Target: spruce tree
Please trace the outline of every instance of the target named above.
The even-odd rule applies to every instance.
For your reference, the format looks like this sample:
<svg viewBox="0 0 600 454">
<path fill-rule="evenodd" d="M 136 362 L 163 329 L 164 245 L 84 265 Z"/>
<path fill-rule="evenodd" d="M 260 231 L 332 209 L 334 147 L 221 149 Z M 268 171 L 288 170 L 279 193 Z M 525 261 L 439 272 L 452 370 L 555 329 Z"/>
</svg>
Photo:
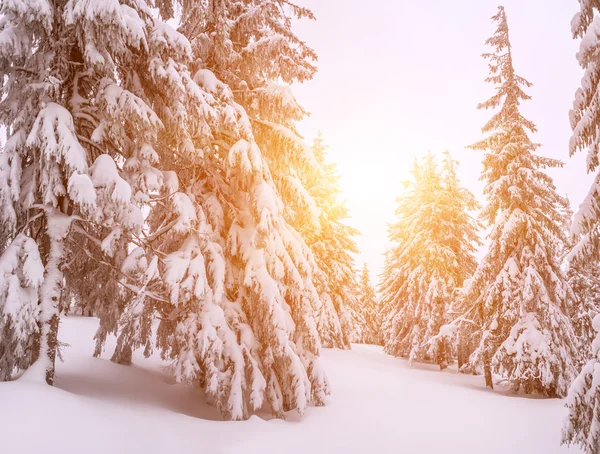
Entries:
<svg viewBox="0 0 600 454">
<path fill-rule="evenodd" d="M 600 71 L 596 63 L 600 57 L 600 41 L 597 37 L 595 23 L 600 15 L 600 5 L 593 1 L 581 0 L 580 9 L 571 22 L 573 37 L 581 39 L 577 60 L 584 71 L 580 86 L 576 92 L 572 110 L 569 115 L 573 133 L 569 143 L 569 153 L 572 157 L 576 152 L 585 150 L 587 154 L 587 173 L 596 172 L 596 176 L 587 195 L 575 215 L 572 227 L 573 236 L 576 241 L 568 255 L 569 265 L 569 276 L 579 301 L 575 308 L 573 316 L 577 335 L 586 346 L 582 348 L 588 351 L 595 335 L 590 323 L 599 310 L 597 298 L 600 274 L 597 265 L 600 254 L 599 244 L 600 236 L 600 173 L 598 173 L 600 151 L 598 126 L 600 122 L 600 112 L 598 108 L 598 90 Z"/>
<path fill-rule="evenodd" d="M 117 238 L 141 232 L 144 217 L 135 202 L 133 189 L 114 159 L 121 161 L 137 154 L 154 143 L 157 130 L 162 126 L 158 117 L 142 98 L 140 74 L 145 74 L 151 79 L 166 68 L 167 62 L 163 52 L 170 51 L 175 59 L 181 50 L 163 36 L 169 31 L 152 21 L 149 8 L 142 2 L 133 6 L 118 3 L 77 1 L 59 2 L 41 0 L 37 2 L 5 2 L 0 5 L 2 41 L 9 44 L 0 47 L 0 72 L 4 96 L 0 102 L 0 121 L 6 126 L 8 139 L 0 156 L 0 213 L 3 232 L 9 243 L 6 253 L 16 250 L 11 246 L 25 235 L 35 241 L 44 267 L 44 278 L 39 287 L 37 311 L 29 311 L 31 327 L 35 323 L 39 328 L 32 346 L 38 351 L 31 354 L 37 365 L 31 373 L 53 384 L 60 314 L 65 305 L 64 284 L 69 281 L 68 268 L 75 269 L 88 258 L 75 250 L 92 242 L 108 250 Z M 131 170 L 131 178 L 140 177 L 139 172 Z M 11 342 L 3 337 L 0 343 Z M 157 95 L 165 92 L 158 88 Z"/>
<path fill-rule="evenodd" d="M 174 372 L 177 379 L 202 384 L 209 396 L 229 419 L 244 419 L 266 401 L 274 414 L 281 417 L 286 411 L 293 410 L 303 413 L 310 402 L 321 405 L 329 391 L 327 381 L 319 361 L 320 342 L 316 313 L 321 303 L 314 279 L 318 271 L 311 249 L 288 221 L 288 198 L 276 182 L 285 174 L 274 165 L 259 129 L 257 115 L 285 116 L 286 109 L 297 109 L 270 97 L 266 103 L 256 96 L 287 96 L 290 89 L 271 87 L 276 81 L 305 80 L 304 67 L 310 55 L 297 51 L 286 4 L 270 2 L 237 3 L 213 1 L 209 2 L 182 2 L 181 30 L 190 40 L 195 59 L 194 81 L 222 107 L 205 137 L 192 137 L 193 150 L 202 150 L 202 154 L 174 154 L 171 159 L 185 188 L 197 211 L 176 235 L 161 235 L 152 241 L 158 249 L 167 252 L 169 303 L 166 307 L 169 315 L 160 322 L 158 345 L 165 357 L 175 358 Z M 167 213 L 157 212 L 150 222 L 159 231 L 171 222 Z M 145 311 L 141 308 L 131 311 L 142 317 Z M 273 58 L 278 51 L 287 58 Z"/>
<path fill-rule="evenodd" d="M 584 72 L 581 82 L 581 86 L 576 91 L 572 109 L 569 114 L 570 121 L 573 132 L 569 144 L 569 153 L 572 157 L 576 152 L 585 150 L 587 154 L 586 160 L 587 172 L 596 172 L 596 177 L 587 195 L 576 214 L 573 224 L 573 229 L 578 241 L 571 253 L 571 260 L 581 260 L 584 264 L 597 262 L 600 255 L 599 243 L 600 239 L 599 231 L 600 205 L 600 175 L 598 171 L 600 164 L 600 108 L 598 104 L 598 89 L 600 82 L 600 68 L 597 63 L 600 58 L 600 41 L 596 32 L 596 25 L 599 16 L 600 6 L 595 0 L 580 0 L 580 11 L 575 14 L 571 23 L 573 38 L 581 38 L 577 59 Z"/>
<path fill-rule="evenodd" d="M 600 325 L 600 315 L 596 315 L 593 321 L 593 327 L 596 332 L 596 337 L 592 345 L 593 353 L 592 357 L 585 365 L 570 387 L 566 405 L 568 409 L 568 418 L 563 429 L 562 443 L 579 445 L 588 454 L 598 454 L 600 450 Z"/>
<path fill-rule="evenodd" d="M 449 310 L 455 291 L 475 268 L 476 262 L 473 253 L 477 238 L 477 225 L 468 212 L 477 206 L 471 193 L 459 187 L 454 169 L 455 163 L 448 157 L 442 171 L 430 152 L 420 161 L 414 163 L 412 171 L 413 179 L 405 183 L 406 187 L 405 193 L 399 198 L 396 213 L 399 220 L 390 227 L 390 239 L 393 245 L 388 252 L 380 291 L 382 309 L 385 316 L 383 334 L 385 351 L 396 356 L 407 357 L 409 362 L 431 360 L 444 369 L 453 358 L 452 343 L 453 331 L 446 326 L 450 321 Z"/>
<path fill-rule="evenodd" d="M 348 211 L 342 198 L 336 164 L 327 160 L 327 148 L 320 132 L 312 146 L 312 151 L 317 162 L 324 171 L 324 175 L 313 173 L 306 186 L 319 211 L 319 226 L 304 222 L 300 219 L 296 219 L 296 225 L 314 254 L 319 271 L 316 277 L 317 287 L 321 296 L 321 307 L 319 311 L 319 331 L 325 347 L 350 348 L 350 342 L 359 342 L 364 326 L 364 322 L 360 314 L 353 254 L 358 251 L 354 238 L 359 232 L 347 224 Z"/>
<path fill-rule="evenodd" d="M 570 316 L 576 337 L 579 342 L 579 347 L 580 355 L 576 358 L 582 366 L 593 354 L 591 348 L 596 332 L 593 328 L 593 320 L 596 315 L 600 313 L 600 268 L 597 263 L 592 263 L 584 264 L 581 259 L 570 261 L 567 273 L 569 285 L 571 286 L 574 296 L 574 301 L 570 312 Z"/>
<path fill-rule="evenodd" d="M 576 242 L 569 256 L 571 281 L 579 303 L 573 317 L 574 326 L 583 343 L 588 342 L 582 349 L 584 359 L 589 359 L 569 389 L 567 404 L 569 415 L 563 431 L 563 443 L 577 444 L 589 454 L 600 454 L 600 432 L 598 424 L 600 417 L 600 379 L 598 375 L 600 356 L 600 319 L 598 303 L 599 279 L 600 275 L 598 268 L 600 229 L 600 172 L 598 174 L 600 150 L 600 111 L 598 107 L 598 93 L 600 70 L 597 63 L 600 58 L 600 40 L 596 32 L 600 14 L 600 6 L 597 1 L 580 0 L 580 9 L 575 15 L 571 23 L 573 38 L 581 38 L 577 59 L 584 72 L 580 86 L 577 90 L 570 115 L 571 125 L 573 132 L 569 145 L 570 156 L 579 151 L 587 150 L 587 172 L 596 172 L 595 179 L 586 197 L 575 216 L 572 228 Z M 596 338 L 591 341 L 592 333 Z"/>
<path fill-rule="evenodd" d="M 320 195 L 309 190 L 316 180 L 330 181 L 334 185 L 331 172 L 325 169 L 326 164 L 318 159 L 296 130 L 295 123 L 307 114 L 295 97 L 288 84 L 309 80 L 316 71 L 314 51 L 296 36 L 291 28 L 291 19 L 314 18 L 311 12 L 288 1 L 257 0 L 252 2 L 238 3 L 219 1 L 189 3 L 183 2 L 183 19 L 182 32 L 189 37 L 196 57 L 209 70 L 232 89 L 233 98 L 247 113 L 256 142 L 269 165 L 271 176 L 284 205 L 284 218 L 302 237 L 305 242 L 314 242 L 317 232 L 329 234 L 332 211 L 318 199 Z M 325 346 L 349 347 L 348 339 L 353 317 L 344 310 L 342 299 L 350 306 L 352 297 L 349 293 L 341 299 L 336 290 L 326 290 L 328 284 L 335 288 L 340 282 L 324 283 L 329 277 L 319 273 L 315 261 L 315 282 L 322 281 L 318 286 L 319 299 L 312 302 L 319 321 L 318 328 Z M 314 254 L 309 254 L 308 259 L 318 261 Z M 351 230 L 340 235 L 355 235 Z M 351 287 L 351 282 L 342 287 Z"/>
<path fill-rule="evenodd" d="M 381 323 L 379 307 L 377 296 L 370 280 L 370 270 L 365 262 L 360 273 L 358 296 L 359 311 L 364 321 L 364 333 L 360 342 L 371 344 L 381 344 L 381 339 L 380 333 L 381 327 Z"/>
<path fill-rule="evenodd" d="M 480 105 L 479 109 L 500 108 L 483 127 L 486 138 L 471 147 L 485 152 L 483 176 L 488 203 L 482 214 L 483 219 L 492 226 L 489 249 L 473 277 L 465 286 L 464 295 L 472 318 L 479 326 L 478 346 L 470 357 L 471 368 L 483 368 L 487 386 L 493 387 L 492 371 L 508 380 L 513 389 L 550 396 L 564 396 L 573 377 L 577 346 L 572 325 L 568 315 L 573 299 L 572 291 L 560 266 L 560 252 L 566 241 L 564 229 L 567 201 L 557 194 L 554 184 L 543 169 L 561 166 L 559 161 L 535 154 L 539 145 L 532 142 L 527 134 L 536 132 L 535 124 L 523 117 L 519 110 L 520 101 L 531 99 L 522 89 L 532 85 L 514 71 L 506 14 L 503 7 L 499 7 L 498 12 L 492 19 L 497 25 L 494 35 L 486 41 L 493 51 L 483 55 L 489 60 L 490 76 L 485 80 L 496 85 L 496 94 Z"/>
</svg>

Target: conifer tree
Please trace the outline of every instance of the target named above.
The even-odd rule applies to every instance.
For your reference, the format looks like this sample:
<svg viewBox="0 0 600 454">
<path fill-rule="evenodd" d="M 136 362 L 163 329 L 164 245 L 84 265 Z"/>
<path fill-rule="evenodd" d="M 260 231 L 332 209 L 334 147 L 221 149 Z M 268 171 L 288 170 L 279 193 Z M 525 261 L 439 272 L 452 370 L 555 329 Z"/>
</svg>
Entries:
<svg viewBox="0 0 600 454">
<path fill-rule="evenodd" d="M 381 339 L 380 333 L 381 327 L 380 312 L 376 293 L 371 283 L 370 276 L 370 270 L 365 262 L 360 273 L 358 303 L 359 311 L 364 321 L 364 334 L 360 342 L 371 344 L 381 344 Z"/>
<path fill-rule="evenodd" d="M 535 125 L 520 114 L 519 103 L 530 98 L 522 89 L 532 85 L 514 72 L 505 9 L 499 6 L 498 12 L 492 19 L 497 25 L 495 34 L 485 42 L 492 47 L 492 52 L 483 55 L 489 60 L 490 76 L 485 80 L 496 85 L 496 95 L 480 105 L 480 109 L 499 108 L 483 128 L 486 138 L 471 147 L 485 152 L 483 176 L 488 203 L 482 214 L 483 219 L 492 226 L 489 249 L 473 277 L 465 286 L 464 295 L 473 320 L 479 324 L 479 344 L 470 357 L 470 365 L 475 368 L 483 367 L 487 386 L 493 387 L 492 371 L 506 378 L 514 389 L 549 396 L 564 396 L 573 377 L 577 345 L 568 315 L 573 299 L 572 291 L 560 266 L 560 250 L 566 242 L 564 229 L 567 201 L 557 194 L 554 184 L 543 169 L 561 166 L 559 161 L 535 154 L 539 146 L 531 141 L 528 134 L 536 131 Z"/>
<path fill-rule="evenodd" d="M 570 279 L 579 301 L 573 315 L 577 335 L 585 345 L 583 349 L 588 351 L 595 335 L 590 323 L 599 310 L 597 297 L 600 277 L 597 264 L 600 256 L 598 247 L 600 227 L 600 174 L 597 173 L 599 165 L 600 114 L 597 103 L 598 99 L 597 89 L 599 85 L 598 79 L 600 72 L 596 63 L 600 57 L 600 41 L 596 34 L 596 23 L 599 19 L 600 5 L 592 1 L 582 0 L 580 4 L 580 10 L 574 17 L 571 23 L 573 38 L 581 38 L 577 59 L 584 72 L 580 86 L 576 92 L 572 110 L 569 115 L 573 133 L 569 143 L 569 153 L 571 157 L 578 151 L 587 150 L 587 173 L 596 172 L 595 180 L 574 218 L 572 230 L 575 243 L 568 255 Z"/>
<path fill-rule="evenodd" d="M 383 327 L 384 346 L 385 351 L 396 356 L 406 357 L 411 361 L 431 360 L 444 369 L 452 358 L 452 332 L 445 327 L 450 321 L 448 311 L 453 298 L 455 288 L 459 287 L 475 268 L 476 262 L 473 253 L 477 238 L 477 225 L 468 212 L 477 206 L 472 193 L 459 187 L 454 168 L 455 164 L 448 156 L 442 172 L 430 152 L 421 161 L 414 163 L 412 171 L 413 179 L 405 183 L 406 187 L 405 193 L 399 198 L 396 213 L 399 220 L 390 227 L 390 239 L 394 245 L 388 252 L 381 287 L 381 304 L 386 317 Z"/>
<path fill-rule="evenodd" d="M 327 207 L 319 206 L 315 195 L 309 189 L 316 177 L 329 181 L 325 170 L 296 130 L 295 122 L 303 118 L 306 112 L 297 102 L 288 84 L 311 79 L 316 69 L 313 63 L 316 59 L 315 52 L 296 36 L 291 29 L 291 18 L 314 18 L 310 11 L 287 1 L 258 1 L 234 4 L 222 1 L 200 2 L 183 2 L 183 19 L 182 32 L 189 37 L 197 60 L 232 89 L 233 98 L 247 113 L 256 142 L 269 165 L 271 176 L 284 205 L 284 218 L 303 238 L 305 242 L 311 241 L 308 235 L 331 228 L 320 224 L 327 221 Z M 318 290 L 320 298 L 314 301 L 313 309 L 319 316 L 319 330 L 326 345 L 342 347 L 349 347 L 347 338 L 352 316 L 345 314 L 337 295 L 324 291 L 323 284 Z M 311 263 L 315 271 L 315 281 L 328 279 L 319 275 L 317 263 Z M 312 262 L 315 258 L 310 250 L 307 257 Z"/>
<path fill-rule="evenodd" d="M 135 202 L 131 186 L 124 178 L 114 159 L 126 159 L 154 143 L 156 130 L 161 126 L 157 116 L 139 96 L 141 90 L 138 73 L 145 72 L 151 75 L 166 68 L 159 52 L 170 50 L 164 36 L 168 31 L 152 21 L 149 8 L 142 2 L 133 6 L 111 2 L 88 2 L 83 0 L 63 2 L 41 0 L 37 2 L 5 2 L 0 5 L 2 42 L 0 49 L 0 69 L 4 96 L 0 102 L 0 121 L 6 126 L 8 139 L 0 156 L 0 211 L 2 230 L 11 244 L 25 236 L 35 240 L 45 271 L 43 281 L 39 286 L 38 310 L 28 312 L 34 319 L 27 322 L 39 326 L 34 345 L 38 350 L 29 357 L 38 359 L 32 374 L 44 377 L 49 384 L 53 383 L 60 313 L 64 305 L 64 288 L 69 266 L 76 268 L 83 256 L 72 253 L 75 245 L 85 245 L 91 240 L 107 248 L 120 236 L 141 231 L 143 217 Z M 132 177 L 139 176 L 139 172 L 131 171 Z M 16 249 L 9 245 L 6 254 Z M 150 68 L 149 54 L 154 57 Z M 180 48 L 171 51 L 175 57 Z"/>
<path fill-rule="evenodd" d="M 588 454 L 598 454 L 600 450 L 600 325 L 600 315 L 596 315 L 593 321 L 593 327 L 596 332 L 596 337 L 592 344 L 593 356 L 585 365 L 570 387 L 566 405 L 569 411 L 568 416 L 563 432 L 562 443 L 579 445 Z"/>
<path fill-rule="evenodd" d="M 573 132 L 569 145 L 570 157 L 578 151 L 587 150 L 587 172 L 596 172 L 596 176 L 585 199 L 575 216 L 572 229 L 577 241 L 569 255 L 571 281 L 579 303 L 573 319 L 575 329 L 583 344 L 587 342 L 588 346 L 583 345 L 584 359 L 589 359 L 569 389 L 567 404 L 569 415 L 563 431 L 563 443 L 577 444 L 589 454 L 600 454 L 600 432 L 598 424 L 600 417 L 600 379 L 598 375 L 600 356 L 600 319 L 598 303 L 599 275 L 598 268 L 600 229 L 600 173 L 598 173 L 600 150 L 600 112 L 598 108 L 598 93 L 600 70 L 597 63 L 600 59 L 600 40 L 596 32 L 600 18 L 600 6 L 596 1 L 582 0 L 579 3 L 580 9 L 573 18 L 571 27 L 574 38 L 581 38 L 577 59 L 584 72 L 581 82 L 581 86 L 577 89 L 570 116 L 571 125 Z M 592 332 L 597 337 L 591 342 Z"/>
<path fill-rule="evenodd" d="M 307 181 L 306 188 L 319 210 L 318 228 L 313 224 L 303 222 L 301 218 L 295 220 L 299 231 L 306 239 L 308 245 L 314 254 L 318 270 L 316 277 L 317 287 L 321 296 L 321 307 L 319 313 L 319 331 L 325 347 L 349 348 L 351 341 L 358 342 L 365 325 L 360 313 L 356 279 L 354 271 L 354 259 L 352 254 L 358 252 L 354 238 L 359 232 L 347 224 L 348 211 L 341 197 L 341 191 L 335 163 L 327 161 L 327 148 L 320 132 L 312 146 L 312 151 L 318 164 L 324 170 L 324 175 L 313 173 Z"/>
<path fill-rule="evenodd" d="M 580 355 L 576 359 L 582 366 L 592 355 L 591 346 L 596 333 L 592 325 L 593 320 L 596 315 L 600 313 L 600 269 L 597 263 L 592 263 L 584 264 L 580 256 L 579 259 L 574 260 L 569 263 L 569 268 L 567 272 L 568 281 L 573 291 L 574 299 L 570 314 L 571 320 L 576 337 L 579 342 L 579 347 Z"/>
<path fill-rule="evenodd" d="M 193 79 L 220 107 L 207 129 L 190 138 L 192 152 L 174 154 L 169 158 L 195 211 L 187 210 L 187 199 L 181 198 L 187 221 L 176 231 L 165 234 L 163 229 L 174 222 L 167 212 L 157 211 L 150 219 L 151 227 L 161 234 L 153 236 L 153 247 L 167 253 L 164 279 L 169 296 L 159 327 L 158 345 L 164 357 L 175 359 L 174 372 L 178 380 L 199 383 L 206 389 L 208 396 L 229 419 L 244 419 L 266 402 L 277 416 L 294 409 L 302 413 L 310 402 L 321 405 L 329 391 L 327 381 L 318 359 L 320 344 L 316 315 L 321 302 L 313 279 L 318 270 L 311 249 L 287 220 L 287 200 L 275 181 L 281 174 L 274 166 L 256 128 L 255 112 L 284 112 L 286 107 L 273 101 L 260 106 L 259 100 L 243 105 L 249 82 L 259 91 L 275 80 L 304 80 L 304 59 L 310 56 L 297 52 L 285 1 L 278 5 L 273 2 L 237 3 L 212 1 L 208 2 L 182 2 L 182 32 L 188 36 L 195 58 Z M 146 301 L 139 301 L 126 318 L 149 327 L 145 314 L 151 313 Z M 289 58 L 273 59 L 273 54 L 282 46 L 291 48 Z M 134 343 L 143 347 L 145 339 L 141 338 Z M 259 39 L 263 32 L 272 38 Z M 124 337 L 123 346 L 131 342 Z M 178 137 L 165 137 L 172 142 Z"/>
<path fill-rule="evenodd" d="M 569 153 L 572 157 L 576 152 L 586 150 L 587 154 L 586 162 L 587 166 L 586 172 L 596 172 L 596 177 L 587 195 L 575 216 L 573 224 L 573 232 L 578 240 L 571 254 L 571 261 L 580 260 L 585 264 L 599 261 L 600 253 L 599 245 L 600 237 L 600 175 L 598 171 L 600 164 L 600 108 L 598 104 L 598 87 L 600 83 L 600 68 L 597 63 L 600 58 L 600 40 L 596 33 L 599 16 L 600 6 L 595 0 L 579 0 L 580 11 L 576 13 L 571 22 L 572 33 L 574 38 L 581 38 L 577 59 L 584 72 L 581 82 L 581 86 L 576 91 L 572 109 L 569 114 L 571 126 L 573 132 L 569 144 Z"/>
</svg>

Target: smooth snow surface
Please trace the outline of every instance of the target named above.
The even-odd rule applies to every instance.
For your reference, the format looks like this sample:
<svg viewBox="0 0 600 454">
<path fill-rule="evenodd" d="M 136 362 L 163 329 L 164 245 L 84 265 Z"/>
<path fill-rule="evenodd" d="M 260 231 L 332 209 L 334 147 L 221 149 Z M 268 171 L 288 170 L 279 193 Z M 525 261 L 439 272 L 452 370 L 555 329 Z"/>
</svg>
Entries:
<svg viewBox="0 0 600 454">
<path fill-rule="evenodd" d="M 500 454 L 578 452 L 559 446 L 562 422 L 566 416 L 564 401 L 527 398 L 500 391 L 486 391 L 481 377 L 464 376 L 453 371 L 439 372 L 434 367 L 419 365 L 410 368 L 405 361 L 386 356 L 377 346 L 354 345 L 352 351 L 323 350 L 323 361 L 334 391 L 326 407 L 308 409 L 303 419 L 291 413 L 286 421 L 269 419 L 268 415 L 254 416 L 243 422 L 223 422 L 215 409 L 203 403 L 203 397 L 198 391 L 173 383 L 164 369 L 166 364 L 155 355 L 146 361 L 138 351 L 133 366 L 121 366 L 109 362 L 115 340 L 108 340 L 104 359 L 93 358 L 93 335 L 98 322 L 94 319 L 69 316 L 61 323 L 60 340 L 72 345 L 64 349 L 65 362 L 58 364 L 55 388 L 22 380 L 0 383 L 0 436 L 3 453 L 85 454 L 220 453 L 420 453 Z"/>
</svg>

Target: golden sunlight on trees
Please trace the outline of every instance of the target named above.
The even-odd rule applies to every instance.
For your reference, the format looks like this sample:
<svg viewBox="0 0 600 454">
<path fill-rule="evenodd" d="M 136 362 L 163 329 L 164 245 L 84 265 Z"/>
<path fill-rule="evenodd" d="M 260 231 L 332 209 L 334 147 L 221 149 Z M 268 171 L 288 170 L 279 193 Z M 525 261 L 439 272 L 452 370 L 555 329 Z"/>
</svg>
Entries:
<svg viewBox="0 0 600 454">
<path fill-rule="evenodd" d="M 561 451 L 559 420 L 564 421 L 562 443 L 578 445 L 588 454 L 600 452 L 600 0 L 569 0 L 580 9 L 569 23 L 580 48 L 572 62 L 583 74 L 567 119 L 561 74 L 567 44 L 555 27 L 571 20 L 562 2 L 510 0 L 511 28 L 503 5 L 486 21 L 494 5 L 487 0 L 373 2 L 260 0 L 0 0 L 0 437 L 4 453 L 88 452 L 90 445 L 98 452 L 165 452 L 421 452 L 447 452 L 552 453 Z M 595 177 L 582 203 L 571 198 L 587 170 Z M 573 174 L 558 157 L 585 155 L 585 164 Z M 488 77 L 476 70 L 483 45 Z M 515 67 L 543 83 L 539 92 Z M 474 138 L 482 124 L 480 140 L 463 149 Z"/>
<path fill-rule="evenodd" d="M 452 319 L 450 312 L 457 290 L 476 268 L 477 264 L 474 254 L 478 239 L 478 224 L 468 213 L 478 207 L 471 192 L 458 186 L 455 170 L 455 162 L 447 152 L 441 167 L 432 154 L 428 154 L 413 164 L 412 179 L 405 183 L 405 193 L 399 197 L 396 213 L 399 220 L 389 228 L 389 236 L 393 245 L 388 252 L 380 290 L 382 310 L 385 318 L 383 329 L 384 348 L 387 353 L 408 358 L 410 362 L 419 361 L 431 361 L 445 369 L 454 356 L 455 327 L 449 325 Z"/>
</svg>

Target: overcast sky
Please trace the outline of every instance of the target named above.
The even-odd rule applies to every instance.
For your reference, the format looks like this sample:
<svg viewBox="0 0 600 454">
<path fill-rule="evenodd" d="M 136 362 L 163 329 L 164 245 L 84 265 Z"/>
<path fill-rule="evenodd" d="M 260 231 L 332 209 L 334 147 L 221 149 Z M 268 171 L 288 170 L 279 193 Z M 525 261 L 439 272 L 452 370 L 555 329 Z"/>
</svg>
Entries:
<svg viewBox="0 0 600 454">
<path fill-rule="evenodd" d="M 330 156 L 338 165 L 347 202 L 352 214 L 351 224 L 360 230 L 358 266 L 367 261 L 376 277 L 380 272 L 387 243 L 387 224 L 394 220 L 395 201 L 413 158 L 429 151 L 440 153 L 447 149 L 461 164 L 459 171 L 462 182 L 484 203 L 480 180 L 482 153 L 464 149 L 481 138 L 480 129 L 492 113 L 477 110 L 476 105 L 493 95 L 493 87 L 483 81 L 487 74 L 487 65 L 480 55 L 487 50 L 483 42 L 495 31 L 489 18 L 496 13 L 498 2 L 489 0 L 297 0 L 315 13 L 317 20 L 299 22 L 295 30 L 319 55 L 319 71 L 313 81 L 293 87 L 297 98 L 312 114 L 300 126 L 301 132 L 310 140 L 320 129 L 330 147 Z M 578 6 L 577 0 L 510 0 L 503 3 L 507 11 L 516 72 L 535 84 L 528 92 L 534 98 L 523 106 L 522 112 L 537 125 L 539 131 L 533 139 L 542 144 L 539 153 L 563 160 L 566 167 L 551 172 L 560 192 L 568 195 L 574 208 L 578 207 L 592 178 L 585 174 L 585 157 L 581 152 L 573 158 L 568 158 L 568 141 L 571 133 L 568 118 L 574 92 L 580 82 L 581 72 L 575 57 L 578 45 L 570 34 L 570 21 Z"/>
</svg>

